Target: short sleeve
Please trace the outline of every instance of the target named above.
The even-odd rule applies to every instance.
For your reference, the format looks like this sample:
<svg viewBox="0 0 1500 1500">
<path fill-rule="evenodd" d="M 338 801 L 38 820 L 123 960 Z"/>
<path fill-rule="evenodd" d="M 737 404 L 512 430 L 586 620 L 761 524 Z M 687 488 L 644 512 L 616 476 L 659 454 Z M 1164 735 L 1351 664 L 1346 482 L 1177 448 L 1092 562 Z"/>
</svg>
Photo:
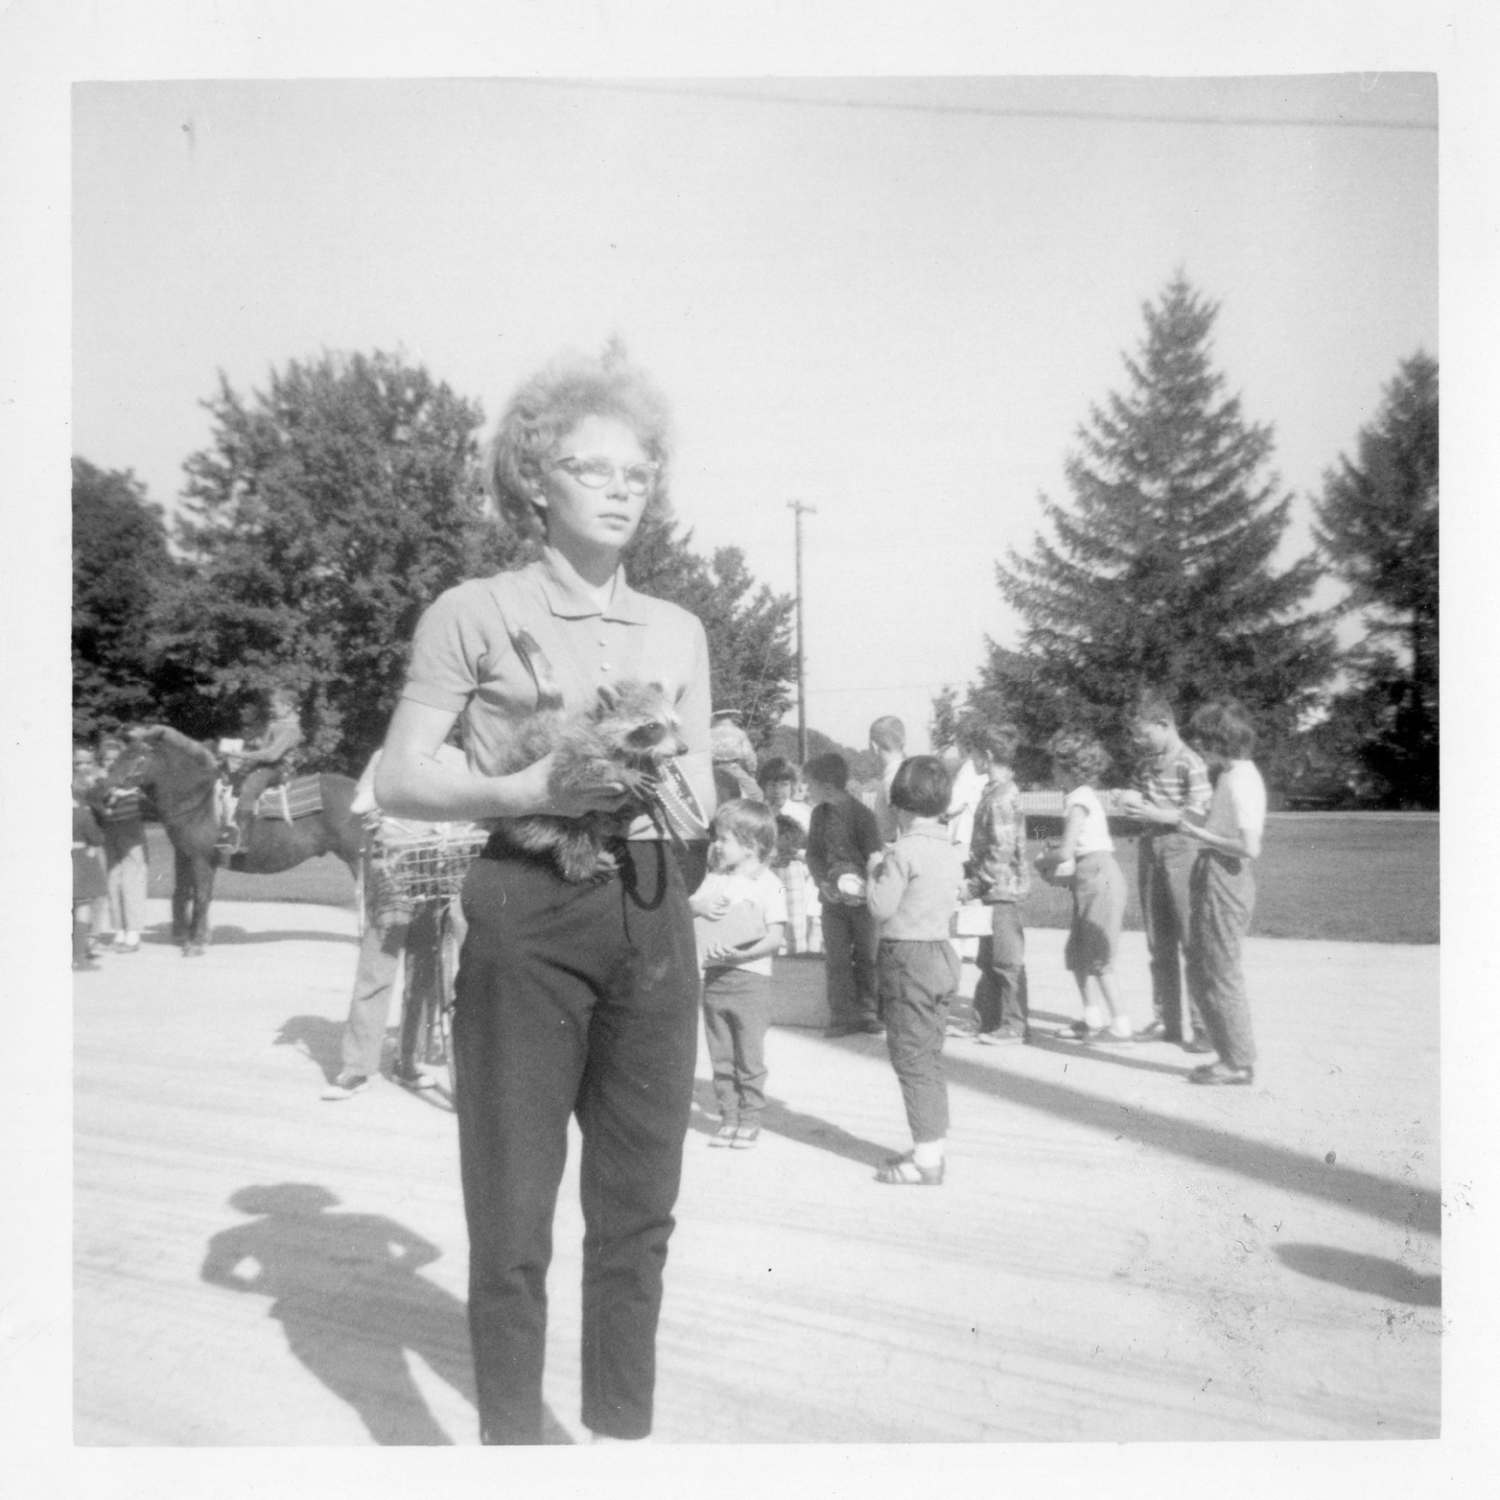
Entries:
<svg viewBox="0 0 1500 1500">
<path fill-rule="evenodd" d="M 789 921 L 785 892 L 781 882 L 767 871 L 767 877 L 761 881 L 761 891 L 763 910 L 763 920 L 767 927 L 778 924 L 785 924 Z"/>
<path fill-rule="evenodd" d="M 490 647 L 468 593 L 462 586 L 444 592 L 422 615 L 415 632 L 402 697 L 456 714 L 463 710 L 482 678 L 483 660 Z"/>
</svg>

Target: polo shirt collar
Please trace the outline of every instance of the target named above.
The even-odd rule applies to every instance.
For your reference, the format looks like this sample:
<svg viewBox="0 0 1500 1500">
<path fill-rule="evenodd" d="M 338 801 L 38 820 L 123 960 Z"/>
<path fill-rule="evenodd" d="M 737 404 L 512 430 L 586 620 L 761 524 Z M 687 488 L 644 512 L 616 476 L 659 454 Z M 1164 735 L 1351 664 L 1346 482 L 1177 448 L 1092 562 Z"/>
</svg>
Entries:
<svg viewBox="0 0 1500 1500">
<path fill-rule="evenodd" d="M 541 591 L 553 615 L 562 618 L 602 617 L 607 620 L 636 624 L 645 624 L 642 596 L 629 587 L 622 566 L 616 569 L 612 598 L 608 606 L 603 608 L 564 556 L 554 548 L 543 548 L 537 567 Z"/>
</svg>

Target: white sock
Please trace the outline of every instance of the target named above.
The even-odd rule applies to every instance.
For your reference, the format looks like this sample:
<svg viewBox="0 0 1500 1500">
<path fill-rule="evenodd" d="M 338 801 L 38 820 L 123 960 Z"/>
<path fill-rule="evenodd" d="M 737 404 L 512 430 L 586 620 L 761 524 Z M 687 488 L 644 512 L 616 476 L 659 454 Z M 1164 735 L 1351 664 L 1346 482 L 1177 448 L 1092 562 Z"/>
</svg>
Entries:
<svg viewBox="0 0 1500 1500">
<path fill-rule="evenodd" d="M 945 1140 L 939 1139 L 935 1141 L 915 1143 L 911 1157 L 917 1166 L 930 1169 L 942 1165 L 944 1160 Z"/>
<path fill-rule="evenodd" d="M 1091 1029 L 1099 1029 L 1105 1027 L 1107 1019 L 1103 1008 L 1096 1003 L 1085 1005 L 1083 1011 L 1083 1023 Z"/>
</svg>

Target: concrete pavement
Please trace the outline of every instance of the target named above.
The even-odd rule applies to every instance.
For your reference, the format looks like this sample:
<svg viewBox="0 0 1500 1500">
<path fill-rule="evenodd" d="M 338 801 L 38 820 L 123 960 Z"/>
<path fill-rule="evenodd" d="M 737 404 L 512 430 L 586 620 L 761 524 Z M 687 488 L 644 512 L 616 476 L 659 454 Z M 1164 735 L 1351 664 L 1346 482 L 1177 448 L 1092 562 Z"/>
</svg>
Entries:
<svg viewBox="0 0 1500 1500">
<path fill-rule="evenodd" d="M 1193 1059 L 1164 1044 L 1096 1050 L 1054 1040 L 1001 1049 L 951 1042 L 946 1055 L 954 1120 L 947 1185 L 937 1191 L 876 1185 L 874 1163 L 906 1142 L 898 1091 L 880 1040 L 824 1040 L 815 1026 L 776 1026 L 767 1045 L 772 1105 L 760 1146 L 746 1153 L 706 1149 L 713 1119 L 703 1056 L 660 1337 L 657 1440 L 660 1444 L 1109 1442 L 1432 1437 L 1439 1429 L 1438 949 L 1250 941 L 1248 974 L 1262 1059 L 1255 1088 L 1201 1091 L 1183 1082 Z M 473 1444 L 475 1425 L 464 1319 L 465 1245 L 450 1113 L 385 1081 L 344 1104 L 318 1099 L 335 1055 L 354 959 L 352 913 L 334 907 L 222 903 L 213 948 L 193 961 L 159 940 L 75 982 L 76 1441 L 84 1445 Z M 577 1438 L 579 1240 L 575 1149 L 558 1214 L 547 1385 L 555 1442 Z M 1034 1015 L 1043 1028 L 1077 1015 L 1056 931 L 1028 934 Z M 783 1015 L 819 1019 L 820 962 L 780 961 Z M 1137 1017 L 1150 1009 L 1140 934 L 1128 934 L 1122 975 Z"/>
</svg>

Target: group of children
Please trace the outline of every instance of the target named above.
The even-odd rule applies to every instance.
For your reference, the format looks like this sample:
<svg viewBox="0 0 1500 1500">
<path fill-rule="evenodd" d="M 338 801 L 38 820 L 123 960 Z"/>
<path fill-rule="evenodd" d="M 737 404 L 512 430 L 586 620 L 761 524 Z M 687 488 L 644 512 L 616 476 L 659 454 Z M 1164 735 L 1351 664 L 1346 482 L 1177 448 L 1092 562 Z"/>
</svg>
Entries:
<svg viewBox="0 0 1500 1500">
<path fill-rule="evenodd" d="M 145 832 L 139 793 L 131 788 L 107 788 L 107 774 L 126 746 L 123 736 L 105 735 L 95 749 L 84 743 L 74 746 L 72 764 L 72 968 L 76 971 L 97 970 L 101 953 L 133 954 L 139 951 L 144 924 L 148 874 Z"/>
<path fill-rule="evenodd" d="M 1180 736 L 1170 702 L 1153 693 L 1138 701 L 1130 727 L 1142 759 L 1132 788 L 1100 790 L 1111 758 L 1087 732 L 1064 729 L 1048 743 L 1056 785 L 1064 792 L 1062 836 L 1028 863 L 1025 819 L 1013 770 L 1019 736 L 1011 726 L 966 727 L 958 744 L 980 787 L 971 807 L 955 807 L 954 776 L 938 756 L 890 754 L 893 719 L 872 725 L 872 747 L 882 752 L 882 776 L 863 801 L 850 794 L 846 761 L 836 753 L 814 757 L 804 769 L 810 811 L 805 846 L 805 876 L 820 899 L 832 1036 L 884 1033 L 911 1131 L 912 1148 L 882 1164 L 875 1179 L 887 1185 L 941 1185 L 949 1117 L 940 1053 L 955 1029 L 985 1045 L 1031 1041 L 1022 910 L 1032 870 L 1071 891 L 1072 912 L 1064 959 L 1079 992 L 1082 1017 L 1058 1035 L 1082 1043 L 1174 1042 L 1190 1052 L 1217 1054 L 1188 1075 L 1195 1085 L 1252 1084 L 1256 1057 L 1240 952 L 1254 906 L 1253 862 L 1259 857 L 1266 809 L 1265 787 L 1252 760 L 1255 732 L 1242 707 L 1228 700 L 1203 706 Z M 765 1038 L 770 1012 L 772 959 L 785 945 L 791 901 L 783 808 L 794 772 L 780 761 L 774 765 L 777 804 L 738 796 L 719 806 L 708 874 L 691 903 L 700 928 L 705 1028 L 721 1122 L 712 1146 L 754 1146 L 765 1104 Z M 1108 823 L 1112 811 L 1141 829 L 1139 890 L 1153 978 L 1153 1021 L 1136 1032 L 1123 1001 L 1115 971 L 1127 891 Z M 960 987 L 954 916 L 962 903 L 986 907 L 988 922 L 976 953 L 975 1027 L 957 1028 L 948 1013 Z M 954 815 L 965 811 L 967 844 L 954 840 Z M 737 929 L 728 920 L 735 907 L 752 920 Z"/>
</svg>

